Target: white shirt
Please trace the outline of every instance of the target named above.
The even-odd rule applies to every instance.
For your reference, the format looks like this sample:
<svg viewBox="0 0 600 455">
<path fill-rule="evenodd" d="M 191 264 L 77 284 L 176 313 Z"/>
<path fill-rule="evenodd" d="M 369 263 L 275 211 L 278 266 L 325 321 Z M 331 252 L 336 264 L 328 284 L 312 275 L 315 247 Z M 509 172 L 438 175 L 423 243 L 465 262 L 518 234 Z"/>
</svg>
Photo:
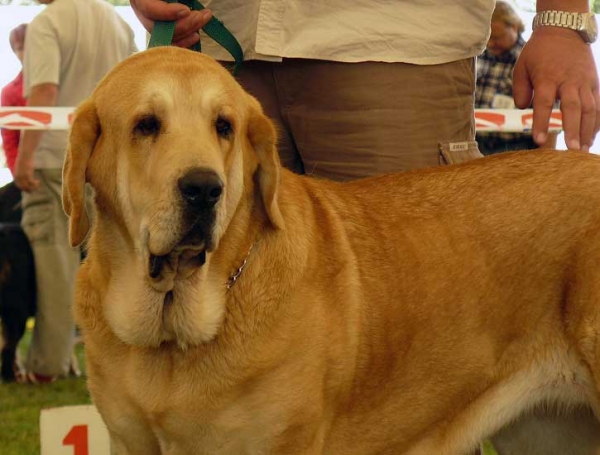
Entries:
<svg viewBox="0 0 600 455">
<path fill-rule="evenodd" d="M 280 60 L 284 58 L 306 58 L 348 62 L 372 61 L 413 63 L 418 64 L 439 64 L 475 56 L 481 53 L 485 47 L 490 33 L 490 22 L 495 0 L 453 0 L 447 1 L 417 0 L 207 0 L 204 4 L 231 31 L 241 44 L 246 59 Z M 202 39 L 202 50 L 219 59 L 232 60 L 228 53 L 203 34 Z"/>
<path fill-rule="evenodd" d="M 24 95 L 28 96 L 33 86 L 50 83 L 58 85 L 57 106 L 76 106 L 91 94 L 96 85 L 113 66 L 136 51 L 133 31 L 112 6 L 103 0 L 54 0 L 32 20 L 27 29 L 25 47 L 23 70 L 24 78 Z M 45 132 L 37 149 L 34 158 L 34 168 L 62 168 L 67 143 L 68 131 L 53 130 Z"/>
</svg>

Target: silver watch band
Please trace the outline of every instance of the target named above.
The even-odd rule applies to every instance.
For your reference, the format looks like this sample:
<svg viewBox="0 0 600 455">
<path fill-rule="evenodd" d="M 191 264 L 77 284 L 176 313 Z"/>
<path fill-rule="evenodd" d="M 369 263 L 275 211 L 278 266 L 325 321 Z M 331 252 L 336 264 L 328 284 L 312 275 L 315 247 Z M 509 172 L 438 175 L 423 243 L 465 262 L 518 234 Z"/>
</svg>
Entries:
<svg viewBox="0 0 600 455">
<path fill-rule="evenodd" d="M 534 28 L 540 25 L 549 25 L 563 27 L 577 30 L 581 27 L 582 15 L 578 13 L 573 13 L 562 11 L 548 10 L 541 12 L 534 17 L 533 26 Z"/>
</svg>

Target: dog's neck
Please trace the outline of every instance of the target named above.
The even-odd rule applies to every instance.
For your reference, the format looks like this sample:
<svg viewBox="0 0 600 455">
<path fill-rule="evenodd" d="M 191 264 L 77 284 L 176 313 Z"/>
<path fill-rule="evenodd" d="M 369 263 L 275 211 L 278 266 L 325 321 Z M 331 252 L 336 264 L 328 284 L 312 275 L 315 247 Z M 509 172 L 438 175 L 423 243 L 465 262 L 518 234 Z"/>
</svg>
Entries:
<svg viewBox="0 0 600 455">
<path fill-rule="evenodd" d="M 259 203 L 260 197 L 252 173 L 248 173 L 245 177 L 245 186 L 253 189 L 245 194 L 239 202 L 233 215 L 222 237 L 219 241 L 219 245 L 211 255 L 210 261 L 212 266 L 224 267 L 222 269 L 228 278 L 225 285 L 229 292 L 240 279 L 247 274 L 248 269 L 256 256 L 260 254 L 257 247 L 260 240 L 272 230 L 263 206 Z"/>
</svg>

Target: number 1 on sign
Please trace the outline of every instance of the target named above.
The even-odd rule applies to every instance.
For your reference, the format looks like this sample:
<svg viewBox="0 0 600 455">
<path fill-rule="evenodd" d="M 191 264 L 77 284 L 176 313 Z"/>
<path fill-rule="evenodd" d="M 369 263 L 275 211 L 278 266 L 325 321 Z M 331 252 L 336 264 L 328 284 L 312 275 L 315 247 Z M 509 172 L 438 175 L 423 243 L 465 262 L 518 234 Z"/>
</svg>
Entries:
<svg viewBox="0 0 600 455">
<path fill-rule="evenodd" d="M 89 455 L 88 446 L 88 425 L 77 425 L 72 427 L 68 434 L 65 437 L 62 442 L 63 446 L 67 446 L 71 445 L 74 449 L 74 455 Z"/>
</svg>

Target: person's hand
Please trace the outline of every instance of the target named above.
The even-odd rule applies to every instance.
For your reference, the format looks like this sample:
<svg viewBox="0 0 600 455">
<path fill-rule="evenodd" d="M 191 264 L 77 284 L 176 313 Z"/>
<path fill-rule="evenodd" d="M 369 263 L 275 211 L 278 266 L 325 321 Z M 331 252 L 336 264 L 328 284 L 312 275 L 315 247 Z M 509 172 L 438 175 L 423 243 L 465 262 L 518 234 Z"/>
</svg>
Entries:
<svg viewBox="0 0 600 455">
<path fill-rule="evenodd" d="M 598 76 L 590 46 L 584 42 L 575 31 L 554 27 L 541 27 L 536 30 L 524 48 L 515 66 L 513 77 L 513 88 L 515 104 L 520 108 L 529 108 L 533 97 L 533 135 L 535 142 L 542 146 L 546 141 L 550 115 L 556 99 L 560 100 L 560 107 L 567 148 L 588 151 L 600 126 L 600 102 Z"/>
<path fill-rule="evenodd" d="M 15 165 L 14 174 L 14 181 L 17 187 L 23 191 L 27 192 L 31 192 L 35 190 L 39 187 L 40 183 L 34 176 L 34 168 L 33 157 L 27 158 L 18 153 Z"/>
<path fill-rule="evenodd" d="M 138 19 L 144 27 L 151 33 L 154 25 L 154 21 L 176 21 L 173 44 L 181 47 L 188 48 L 199 41 L 198 31 L 208 23 L 212 16 L 212 12 L 207 9 L 199 11 L 191 11 L 186 5 L 179 3 L 168 3 L 162 0 L 130 0 L 130 3 Z"/>
</svg>

